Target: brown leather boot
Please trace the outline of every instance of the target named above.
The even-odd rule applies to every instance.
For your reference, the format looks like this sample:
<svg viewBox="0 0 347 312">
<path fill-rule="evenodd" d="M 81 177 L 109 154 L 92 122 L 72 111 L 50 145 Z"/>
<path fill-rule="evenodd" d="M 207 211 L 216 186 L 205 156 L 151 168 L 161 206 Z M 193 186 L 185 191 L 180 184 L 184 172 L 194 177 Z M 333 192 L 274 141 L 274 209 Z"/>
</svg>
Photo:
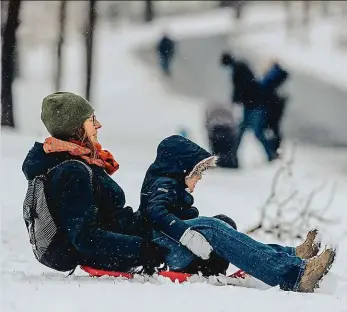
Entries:
<svg viewBox="0 0 347 312">
<path fill-rule="evenodd" d="M 314 292 L 315 289 L 319 287 L 319 283 L 323 277 L 327 274 L 331 267 L 334 261 L 336 254 L 335 249 L 329 248 L 319 255 L 313 258 L 309 259 L 307 263 L 303 274 L 300 281 L 298 292 L 302 292 L 309 293 Z"/>
<path fill-rule="evenodd" d="M 296 248 L 296 256 L 297 256 L 303 259 L 308 259 L 313 257 L 317 255 L 319 251 L 320 247 L 320 242 L 315 242 L 316 236 L 317 238 L 318 230 L 316 229 L 309 231 L 305 240 L 302 244 L 297 247 Z"/>
</svg>

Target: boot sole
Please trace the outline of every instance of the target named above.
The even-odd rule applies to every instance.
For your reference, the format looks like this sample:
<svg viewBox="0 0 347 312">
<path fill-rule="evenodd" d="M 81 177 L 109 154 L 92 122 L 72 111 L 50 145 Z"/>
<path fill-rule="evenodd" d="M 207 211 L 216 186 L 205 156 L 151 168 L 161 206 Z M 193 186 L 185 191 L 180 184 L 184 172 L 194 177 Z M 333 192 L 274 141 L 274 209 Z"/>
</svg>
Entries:
<svg viewBox="0 0 347 312">
<path fill-rule="evenodd" d="M 330 255 L 328 262 L 323 273 L 320 278 L 319 278 L 315 284 L 314 289 L 314 290 L 320 287 L 320 283 L 325 275 L 329 272 L 335 260 L 336 256 L 336 249 L 333 249 L 331 254 Z"/>
</svg>

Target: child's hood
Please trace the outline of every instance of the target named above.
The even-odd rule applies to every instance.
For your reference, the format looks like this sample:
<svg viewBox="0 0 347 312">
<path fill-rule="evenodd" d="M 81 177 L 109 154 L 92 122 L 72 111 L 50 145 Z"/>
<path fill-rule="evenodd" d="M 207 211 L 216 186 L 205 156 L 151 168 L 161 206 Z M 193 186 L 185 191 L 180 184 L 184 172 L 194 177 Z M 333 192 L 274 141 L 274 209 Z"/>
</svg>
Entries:
<svg viewBox="0 0 347 312">
<path fill-rule="evenodd" d="M 190 140 L 182 136 L 176 135 L 165 138 L 158 146 L 156 158 L 150 169 L 154 170 L 157 175 L 168 176 L 179 178 L 183 178 L 189 174 L 196 166 L 204 160 L 209 158 L 208 166 L 215 166 L 215 159 L 209 152 Z M 206 167 L 202 169 L 207 169 Z"/>
</svg>

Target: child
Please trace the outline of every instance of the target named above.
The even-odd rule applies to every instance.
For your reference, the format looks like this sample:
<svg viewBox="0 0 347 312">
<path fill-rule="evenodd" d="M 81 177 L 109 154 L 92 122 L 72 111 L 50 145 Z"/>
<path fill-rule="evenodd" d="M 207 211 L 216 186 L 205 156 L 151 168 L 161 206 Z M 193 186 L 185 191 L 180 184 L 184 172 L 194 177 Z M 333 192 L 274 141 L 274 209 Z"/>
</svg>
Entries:
<svg viewBox="0 0 347 312">
<path fill-rule="evenodd" d="M 142 186 L 141 195 L 140 211 L 146 221 L 151 236 L 155 243 L 167 247 L 170 251 L 166 258 L 166 262 L 171 270 L 183 271 L 197 259 L 204 261 L 213 259 L 214 255 L 234 265 L 258 279 L 271 286 L 280 285 L 280 289 L 304 292 L 313 292 L 322 278 L 329 270 L 335 258 L 335 249 L 328 248 L 317 257 L 318 245 L 314 242 L 317 232 L 309 232 L 304 243 L 297 247 L 288 247 L 277 245 L 269 245 L 261 243 L 244 234 L 237 231 L 231 226 L 224 222 L 215 218 L 203 217 L 198 217 L 198 210 L 192 206 L 194 202 L 192 195 L 198 181 L 202 178 L 203 172 L 217 166 L 217 158 L 196 144 L 186 138 L 175 135 L 165 139 L 159 144 L 155 161 L 148 169 Z"/>
<path fill-rule="evenodd" d="M 205 170 L 215 167 L 217 158 L 196 144 L 182 136 L 174 135 L 164 140 L 159 144 L 157 157 L 155 162 L 151 165 L 146 174 L 141 191 L 141 197 L 140 210 L 150 225 L 150 229 L 157 226 L 167 234 L 171 236 L 175 230 L 173 224 L 186 226 L 181 220 L 187 220 L 199 217 L 199 212 L 197 208 L 193 206 L 194 202 L 194 198 L 190 193 L 194 190 L 195 184 Z M 188 273 L 194 273 L 198 270 L 205 275 L 213 275 L 219 273 L 225 274 L 229 264 L 228 262 L 213 254 L 212 258 L 207 261 L 202 261 L 198 259 L 191 264 L 184 271 Z M 159 211 L 149 215 L 149 211 L 147 210 L 148 200 L 156 188 L 162 195 L 170 197 L 172 201 L 167 210 Z M 230 218 L 222 214 L 214 217 L 227 223 L 234 228 L 237 228 L 236 223 Z M 184 177 L 191 171 L 190 177 Z M 189 184 L 188 191 L 186 183 Z"/>
</svg>

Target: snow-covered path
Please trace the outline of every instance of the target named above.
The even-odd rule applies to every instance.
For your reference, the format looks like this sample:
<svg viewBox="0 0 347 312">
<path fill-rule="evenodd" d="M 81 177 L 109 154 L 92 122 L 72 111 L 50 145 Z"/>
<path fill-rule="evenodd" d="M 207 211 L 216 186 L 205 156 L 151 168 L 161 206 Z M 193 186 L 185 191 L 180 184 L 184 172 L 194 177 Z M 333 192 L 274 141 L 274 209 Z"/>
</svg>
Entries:
<svg viewBox="0 0 347 312">
<path fill-rule="evenodd" d="M 22 216 L 22 204 L 26 188 L 26 182 L 21 171 L 21 165 L 26 153 L 35 140 L 41 140 L 47 135 L 39 120 L 40 104 L 43 96 L 52 91 L 52 85 L 46 80 L 35 79 L 34 65 L 16 84 L 17 107 L 19 130 L 15 132 L 2 131 L 1 138 L 1 311 L 7 311 L 103 311 L 187 311 L 229 311 L 236 308 L 246 312 L 280 310 L 284 312 L 316 310 L 342 312 L 347 310 L 347 271 L 346 267 L 347 247 L 346 239 L 339 241 L 339 254 L 332 271 L 327 277 L 320 293 L 311 295 L 283 292 L 275 288 L 265 291 L 232 287 L 219 287 L 203 284 L 176 285 L 172 284 L 153 285 L 108 279 L 91 279 L 78 269 L 73 276 L 64 278 L 66 274 L 57 273 L 36 263 L 31 252 Z M 158 142 L 166 136 L 177 132 L 182 124 L 188 125 L 192 139 L 206 147 L 202 121 L 203 108 L 191 99 L 169 93 L 161 86 L 160 77 L 146 68 L 132 56 L 131 50 L 156 36 L 156 27 L 142 28 L 112 29 L 110 25 L 100 24 L 97 37 L 98 57 L 95 75 L 96 86 L 92 101 L 96 108 L 96 114 L 105 127 L 100 132 L 100 139 L 104 146 L 113 152 L 120 165 L 120 169 L 114 177 L 126 191 L 127 204 L 137 208 L 139 200 L 139 190 L 146 169 L 153 159 Z M 215 213 L 225 213 L 235 218 L 241 230 L 253 224 L 258 219 L 257 210 L 267 197 L 273 175 L 280 164 L 264 165 L 258 145 L 250 138 L 246 138 L 242 153 L 245 157 L 246 168 L 237 172 L 217 170 L 206 175 L 197 188 L 195 198 L 202 215 L 211 215 Z M 337 192 L 328 216 L 339 218 L 341 222 L 337 225 L 323 230 L 324 239 L 335 241 L 345 230 L 347 215 L 345 211 L 347 182 L 346 178 L 345 151 L 312 149 L 300 146 L 295 162 L 293 182 L 303 193 L 308 192 L 322 181 L 338 180 Z M 81 72 L 79 66 L 80 42 L 71 36 L 67 43 L 68 61 L 64 89 L 82 93 L 80 80 L 76 79 Z M 26 50 L 22 55 L 29 59 L 35 54 L 35 50 Z M 326 200 L 327 193 L 323 191 L 316 201 Z M 38 59 L 37 67 L 44 67 L 43 60 Z"/>
</svg>

